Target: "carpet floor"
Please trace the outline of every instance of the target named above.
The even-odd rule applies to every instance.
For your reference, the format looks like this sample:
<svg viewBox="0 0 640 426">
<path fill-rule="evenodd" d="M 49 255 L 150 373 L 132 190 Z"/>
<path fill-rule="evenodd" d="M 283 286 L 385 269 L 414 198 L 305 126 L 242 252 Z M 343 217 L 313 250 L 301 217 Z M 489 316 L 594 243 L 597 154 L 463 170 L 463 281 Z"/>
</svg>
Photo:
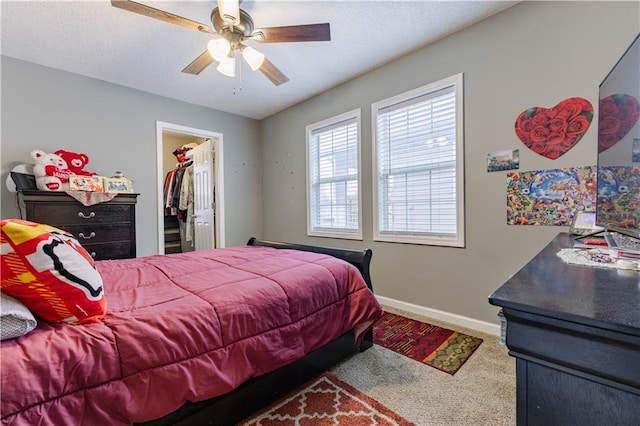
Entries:
<svg viewBox="0 0 640 426">
<path fill-rule="evenodd" d="M 356 354 L 344 360 L 329 371 L 330 375 L 323 375 L 303 387 L 304 392 L 294 392 L 287 398 L 282 398 L 267 410 L 253 416 L 240 424 L 248 426 L 285 426 L 297 424 L 303 426 L 347 425 L 352 426 L 394 425 L 439 426 L 472 425 L 477 426 L 514 426 L 516 422 L 515 360 L 509 356 L 505 347 L 499 345 L 499 337 L 392 308 L 385 307 L 385 311 L 464 334 L 481 338 L 483 342 L 464 363 L 464 367 L 452 375 L 377 344 L 364 352 Z M 336 413 L 348 410 L 361 413 L 357 417 L 341 417 Z M 301 416 L 299 422 L 282 416 L 294 416 Z M 336 414 L 332 419 L 329 412 Z M 355 411 L 349 407 L 359 407 Z"/>
<path fill-rule="evenodd" d="M 398 315 L 387 311 L 374 325 L 374 343 L 452 375 L 456 373 L 482 343 L 482 339 L 446 328 Z"/>
<path fill-rule="evenodd" d="M 455 426 L 459 425 L 490 426 L 516 426 L 516 400 L 515 359 L 508 355 L 508 349 L 500 345 L 497 336 L 408 312 L 385 306 L 386 311 L 424 322 L 482 338 L 483 342 L 455 375 L 448 374 L 399 354 L 389 349 L 376 345 L 343 361 L 329 371 L 336 376 L 418 426 Z"/>
<path fill-rule="evenodd" d="M 242 426 L 367 426 L 373 425 L 386 426 L 415 426 L 413 423 L 403 418 L 388 408 L 329 373 L 325 373 L 294 391 L 271 406 L 242 423 Z"/>
</svg>

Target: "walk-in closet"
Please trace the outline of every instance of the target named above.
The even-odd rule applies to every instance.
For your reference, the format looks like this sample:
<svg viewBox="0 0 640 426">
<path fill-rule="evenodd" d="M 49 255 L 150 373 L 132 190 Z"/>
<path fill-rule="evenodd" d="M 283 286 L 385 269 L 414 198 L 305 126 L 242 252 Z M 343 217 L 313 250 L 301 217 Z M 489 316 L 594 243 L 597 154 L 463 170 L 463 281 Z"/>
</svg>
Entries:
<svg viewBox="0 0 640 426">
<path fill-rule="evenodd" d="M 164 131 L 163 136 L 163 174 L 164 178 L 163 191 L 164 225 L 164 250 L 166 254 L 186 252 L 195 250 L 193 234 L 193 159 L 190 151 L 205 142 L 206 138 Z"/>
</svg>

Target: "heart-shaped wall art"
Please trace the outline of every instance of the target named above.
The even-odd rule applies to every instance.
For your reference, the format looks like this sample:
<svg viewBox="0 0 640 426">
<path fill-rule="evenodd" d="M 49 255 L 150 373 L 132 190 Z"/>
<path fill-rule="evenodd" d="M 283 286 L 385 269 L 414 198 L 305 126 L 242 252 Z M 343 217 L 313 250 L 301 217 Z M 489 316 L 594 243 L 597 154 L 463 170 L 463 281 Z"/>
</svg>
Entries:
<svg viewBox="0 0 640 426">
<path fill-rule="evenodd" d="M 623 94 L 614 94 L 601 99 L 599 105 L 599 115 L 600 113 L 598 136 L 598 151 L 602 152 L 610 148 L 626 136 L 636 123 L 640 117 L 640 105 L 637 99 L 631 95 Z"/>
<path fill-rule="evenodd" d="M 519 139 L 530 149 L 534 152 L 550 159 L 555 160 L 575 146 L 589 128 L 593 117 L 593 106 L 588 100 L 578 97 L 572 97 L 564 100 L 552 108 L 532 107 L 522 112 L 517 118 L 515 124 L 515 132 Z"/>
</svg>

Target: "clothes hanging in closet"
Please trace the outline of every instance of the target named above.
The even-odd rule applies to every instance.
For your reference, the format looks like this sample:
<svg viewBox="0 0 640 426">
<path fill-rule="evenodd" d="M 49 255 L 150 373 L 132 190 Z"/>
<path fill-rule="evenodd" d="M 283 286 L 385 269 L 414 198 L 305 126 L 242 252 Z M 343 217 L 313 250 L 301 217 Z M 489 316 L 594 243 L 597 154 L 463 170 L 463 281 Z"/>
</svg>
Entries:
<svg viewBox="0 0 640 426">
<path fill-rule="evenodd" d="M 165 216 L 170 216 L 176 214 L 171 214 L 170 203 L 172 196 L 174 182 L 176 170 L 173 170 L 168 172 L 165 178 L 163 186 L 163 205 L 165 209 Z"/>
<path fill-rule="evenodd" d="M 194 183 L 193 172 L 194 166 L 191 164 L 186 167 L 183 175 L 178 206 L 180 211 L 186 212 L 185 216 L 185 233 L 186 241 L 194 241 L 195 220 L 194 211 Z"/>
<path fill-rule="evenodd" d="M 183 188 L 183 182 L 186 170 L 190 167 L 192 167 L 192 161 L 184 163 L 180 163 L 179 167 L 167 173 L 164 184 L 164 198 L 165 215 L 170 216 L 178 216 L 183 222 L 186 221 L 187 209 L 180 209 L 181 192 Z M 193 175 L 191 172 L 184 187 L 187 188 L 193 184 Z"/>
</svg>

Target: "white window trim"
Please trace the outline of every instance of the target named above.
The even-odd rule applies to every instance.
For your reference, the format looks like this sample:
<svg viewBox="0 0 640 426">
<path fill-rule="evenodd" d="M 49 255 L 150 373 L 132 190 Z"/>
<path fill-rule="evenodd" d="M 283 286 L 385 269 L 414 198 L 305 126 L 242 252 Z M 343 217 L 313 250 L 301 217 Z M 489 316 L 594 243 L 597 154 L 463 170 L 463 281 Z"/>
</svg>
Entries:
<svg viewBox="0 0 640 426">
<path fill-rule="evenodd" d="M 361 149 L 361 109 L 359 108 L 306 126 L 306 185 L 307 207 L 307 235 L 309 236 L 356 240 L 363 240 L 362 231 L 362 186 Z M 319 231 L 313 229 L 312 224 L 311 199 L 311 180 L 309 164 L 310 154 L 310 136 L 313 130 L 324 127 L 343 121 L 354 119 L 356 120 L 358 129 L 357 134 L 357 160 L 358 172 L 357 176 L 358 184 L 358 232 Z"/>
<path fill-rule="evenodd" d="M 465 231 L 464 168 L 464 120 L 463 73 L 455 75 L 421 87 L 377 102 L 371 105 L 372 129 L 372 152 L 373 160 L 372 164 L 373 206 L 373 240 L 387 242 L 456 247 L 465 247 Z M 389 233 L 381 234 L 379 230 L 378 187 L 377 146 L 377 131 L 378 111 L 383 108 L 418 96 L 432 92 L 447 86 L 455 86 L 456 106 L 456 209 L 457 234 L 455 237 L 442 235 L 421 236 L 401 234 L 391 235 Z"/>
</svg>

